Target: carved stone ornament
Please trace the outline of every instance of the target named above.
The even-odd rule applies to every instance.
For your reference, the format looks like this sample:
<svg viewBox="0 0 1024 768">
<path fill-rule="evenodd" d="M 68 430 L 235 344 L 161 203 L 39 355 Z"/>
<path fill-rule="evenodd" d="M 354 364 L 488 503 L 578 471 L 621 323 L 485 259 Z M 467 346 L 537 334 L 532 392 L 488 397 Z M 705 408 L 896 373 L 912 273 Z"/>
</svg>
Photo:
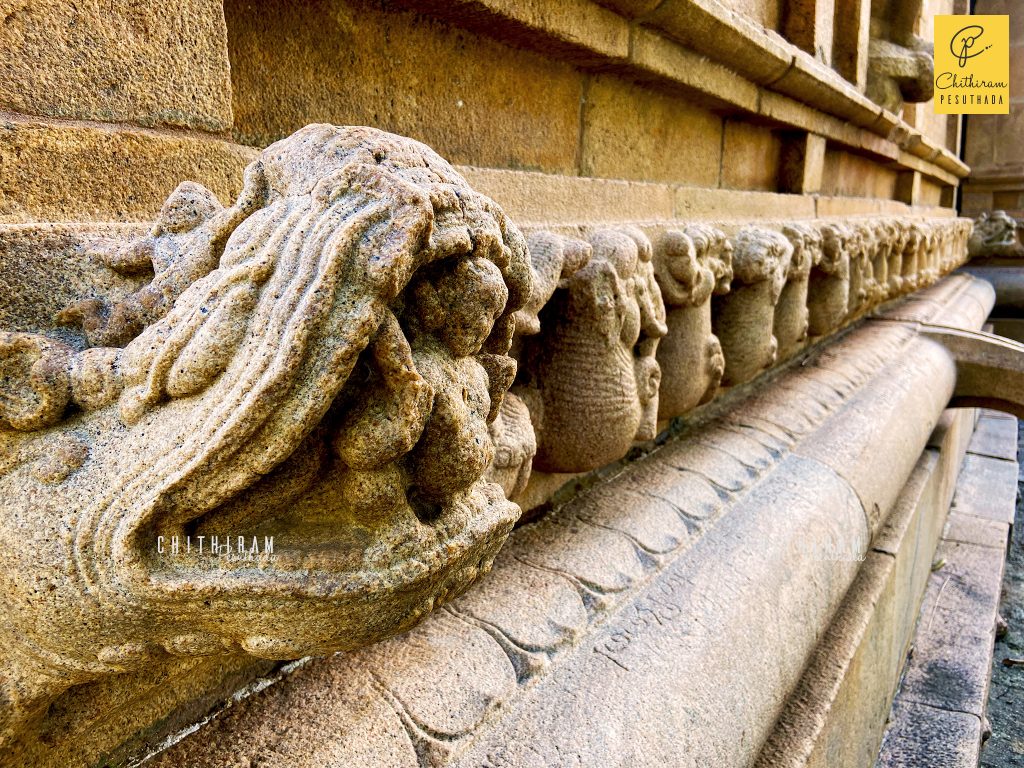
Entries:
<svg viewBox="0 0 1024 768">
<path fill-rule="evenodd" d="M 708 225 L 694 224 L 683 229 L 666 231 L 656 242 L 654 255 L 655 275 L 667 309 L 667 333 L 658 346 L 657 359 L 662 375 L 658 414 L 660 419 L 674 418 L 713 398 L 722 378 L 725 363 L 720 342 L 712 332 L 711 300 L 713 294 L 723 295 L 729 291 L 732 275 L 732 245 L 724 233 Z"/>
<path fill-rule="evenodd" d="M 796 352 L 807 338 L 809 327 L 809 312 L 807 304 L 810 274 L 813 267 L 821 262 L 822 238 L 817 228 L 806 223 L 794 223 L 783 227 L 783 233 L 792 244 L 793 250 L 786 281 L 775 309 L 774 320 L 774 332 L 777 339 L 779 359 L 786 359 Z"/>
<path fill-rule="evenodd" d="M 866 91 L 868 97 L 889 111 L 899 115 L 905 103 L 922 103 L 931 100 L 934 94 L 934 53 L 932 44 L 915 34 L 924 9 L 922 0 L 900 0 L 894 3 L 875 0 L 871 4 L 869 51 Z"/>
<path fill-rule="evenodd" d="M 775 362 L 777 354 L 777 340 L 773 333 L 775 309 L 785 284 L 794 247 L 781 232 L 758 227 L 749 227 L 741 230 L 734 239 L 733 264 L 734 280 L 731 293 L 714 298 L 713 330 L 720 340 L 725 358 L 724 384 L 730 386 L 748 381 Z"/>
<path fill-rule="evenodd" d="M 823 336 L 838 328 L 847 314 L 849 305 L 850 259 L 848 248 L 851 232 L 847 226 L 839 222 L 828 222 L 821 227 L 822 251 L 820 262 L 812 267 L 808 298 L 809 320 L 809 332 L 811 336 Z"/>
<path fill-rule="evenodd" d="M 521 512 L 483 475 L 494 455 L 488 431 L 516 370 L 507 354 L 518 312 L 532 295 L 526 241 L 494 202 L 474 192 L 449 164 L 423 144 L 376 130 L 313 125 L 267 148 L 247 169 L 242 196 L 225 209 L 201 186 L 183 183 L 171 196 L 149 234 L 132 242 L 98 241 L 95 254 L 114 270 L 154 270 L 153 280 L 123 301 L 86 300 L 69 307 L 58 320 L 81 328 L 79 347 L 36 334 L 0 333 L 0 539 L 4 609 L 0 718 L 5 732 L 70 686 L 170 655 L 248 654 L 280 660 L 359 647 L 407 629 L 486 570 Z M 626 350 L 655 320 L 640 323 L 639 303 L 655 304 L 632 240 L 620 264 L 609 254 L 601 262 L 601 290 L 612 290 L 630 309 L 630 328 L 617 331 Z"/>
<path fill-rule="evenodd" d="M 520 360 L 524 370 L 515 392 L 528 406 L 537 437 L 538 448 L 534 467 L 547 472 L 583 472 L 599 467 L 623 457 L 634 441 L 652 439 L 656 434 L 660 370 L 655 357 L 659 340 L 666 334 L 665 309 L 654 275 L 651 241 L 638 229 L 625 227 L 593 231 L 586 236 L 593 250 L 588 264 L 565 280 L 540 312 L 540 334 L 525 338 Z"/>
<path fill-rule="evenodd" d="M 1024 257 L 1024 246 L 1020 243 L 1019 232 L 1023 225 L 1005 211 L 997 210 L 990 213 L 985 211 L 976 219 L 968 241 L 968 249 L 971 257 L 1001 257 L 1020 258 Z"/>
<path fill-rule="evenodd" d="M 533 279 L 530 297 L 525 306 L 515 313 L 515 334 L 511 353 L 519 359 L 524 338 L 538 335 L 541 330 L 540 312 L 559 287 L 567 288 L 567 280 L 590 261 L 592 249 L 589 243 L 546 231 L 530 233 L 527 238 Z M 529 409 L 518 393 L 522 388 L 514 386 L 504 397 L 496 418 L 490 425 L 490 435 L 495 448 L 495 457 L 487 473 L 488 479 L 502 486 L 507 498 L 515 500 L 526 489 L 537 450 L 537 439 Z"/>
</svg>

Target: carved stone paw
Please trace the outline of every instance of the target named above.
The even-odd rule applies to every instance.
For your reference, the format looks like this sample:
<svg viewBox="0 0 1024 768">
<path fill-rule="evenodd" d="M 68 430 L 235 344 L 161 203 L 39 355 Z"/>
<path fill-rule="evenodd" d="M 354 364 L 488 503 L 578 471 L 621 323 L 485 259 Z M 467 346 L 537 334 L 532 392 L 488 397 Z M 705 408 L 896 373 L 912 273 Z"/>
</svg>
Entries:
<svg viewBox="0 0 1024 768">
<path fill-rule="evenodd" d="M 0 427 L 24 431 L 34 430 L 49 426 L 59 421 L 71 398 L 70 370 L 73 351 L 65 345 L 42 336 L 32 334 L 0 332 Z"/>
</svg>

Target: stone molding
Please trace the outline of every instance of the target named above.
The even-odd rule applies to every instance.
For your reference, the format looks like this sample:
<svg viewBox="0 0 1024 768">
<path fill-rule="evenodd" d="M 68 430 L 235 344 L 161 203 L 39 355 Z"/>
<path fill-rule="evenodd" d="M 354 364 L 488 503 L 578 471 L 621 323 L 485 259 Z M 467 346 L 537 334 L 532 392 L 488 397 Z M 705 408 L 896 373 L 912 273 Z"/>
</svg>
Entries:
<svg viewBox="0 0 1024 768">
<path fill-rule="evenodd" d="M 486 579 L 407 635 L 355 653 L 315 662 L 279 687 L 214 724 L 205 736 L 182 743 L 157 759 L 158 768 L 187 757 L 202 766 L 217 759 L 216 744 L 245 737 L 249 755 L 264 754 L 272 737 L 275 758 L 315 761 L 322 753 L 352 764 L 402 766 L 557 765 L 568 749 L 586 765 L 611 755 L 635 765 L 672 764 L 694 759 L 730 765 L 754 764 L 780 710 L 779 690 L 791 690 L 858 573 L 919 461 L 954 386 L 954 367 L 945 350 L 916 331 L 921 321 L 967 329 L 980 328 L 992 303 L 992 290 L 980 280 L 955 275 L 901 303 L 903 320 L 869 321 L 782 372 L 769 389 L 736 394 L 679 440 L 672 441 L 538 522 L 514 532 Z M 258 726 L 264 706 L 282 713 L 320 687 L 325 679 L 345 694 L 313 705 L 313 728 L 335 722 L 375 738 L 338 737 L 313 746 L 300 736 L 271 737 Z M 815 535 L 850 550 L 832 559 L 803 556 Z M 557 727 L 568 720 L 594 723 L 594 738 L 581 742 L 575 729 Z M 684 729 L 651 729 L 652 713 L 689 723 Z M 763 679 L 750 669 L 771 670 Z"/>
<path fill-rule="evenodd" d="M 109 227 L 80 254 L 111 291 L 84 282 L 59 289 L 78 295 L 50 319 L 35 317 L 0 333 L 0 493 L 13 500 L 0 526 L 5 542 L 3 705 L 0 722 L 9 737 L 70 686 L 143 667 L 158 658 L 242 654 L 282 660 L 364 646 L 407 629 L 485 572 L 521 512 L 515 504 L 532 471 L 585 472 L 615 461 L 658 433 L 658 425 L 714 398 L 720 384 L 743 384 L 814 340 L 834 333 L 883 302 L 931 284 L 963 261 L 970 222 L 952 218 L 879 217 L 769 224 L 666 222 L 518 229 L 493 201 L 476 193 L 452 167 L 422 144 L 371 129 L 314 125 L 269 147 L 248 167 L 241 196 L 227 208 L 198 183 L 179 185 L 149 230 Z M 231 562 L 160 551 L 158 542 L 226 531 L 277 538 L 290 549 Z M 674 387 L 672 407 L 660 407 L 660 393 Z"/>
</svg>

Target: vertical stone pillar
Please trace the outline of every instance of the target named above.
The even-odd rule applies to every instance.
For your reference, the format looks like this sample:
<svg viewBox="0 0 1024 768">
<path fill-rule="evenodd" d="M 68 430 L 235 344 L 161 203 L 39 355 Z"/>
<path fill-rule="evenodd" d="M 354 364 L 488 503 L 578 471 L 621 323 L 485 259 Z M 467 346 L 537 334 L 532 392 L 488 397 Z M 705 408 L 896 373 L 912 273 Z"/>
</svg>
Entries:
<svg viewBox="0 0 1024 768">
<path fill-rule="evenodd" d="M 835 25 L 833 49 L 833 66 L 843 77 L 862 92 L 866 89 L 869 54 L 871 0 L 835 0 L 835 18 L 843 21 Z"/>
<path fill-rule="evenodd" d="M 779 192 L 795 194 L 812 194 L 820 192 L 822 186 L 826 141 L 823 136 L 807 132 L 797 132 L 783 134 L 780 158 Z"/>
</svg>

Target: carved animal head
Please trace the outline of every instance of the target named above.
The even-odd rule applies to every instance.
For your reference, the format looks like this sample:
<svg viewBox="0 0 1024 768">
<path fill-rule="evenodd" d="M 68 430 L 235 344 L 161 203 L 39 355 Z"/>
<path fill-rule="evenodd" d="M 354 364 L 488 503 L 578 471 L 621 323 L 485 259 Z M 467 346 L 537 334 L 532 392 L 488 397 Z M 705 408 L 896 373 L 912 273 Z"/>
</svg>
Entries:
<svg viewBox="0 0 1024 768">
<path fill-rule="evenodd" d="M 1004 210 L 990 212 L 984 212 L 975 221 L 968 242 L 968 249 L 971 257 L 986 256 L 1024 256 L 1024 249 L 1017 235 L 1022 225 Z"/>
<path fill-rule="evenodd" d="M 167 313 L 122 349 L 77 350 L 21 334 L 0 334 L 0 386 L 21 405 L 0 407 L 6 461 L 0 463 L 0 496 L 13 500 L 0 520 L 6 622 L 0 684 L 16 716 L 28 714 L 66 686 L 172 655 L 238 652 L 279 659 L 357 647 L 408 628 L 434 606 L 465 588 L 489 564 L 520 512 L 481 477 L 491 458 L 487 429 L 516 365 L 507 355 L 516 315 L 532 292 L 526 241 L 495 203 L 476 193 L 452 167 L 423 144 L 372 129 L 313 125 L 265 149 L 246 174 L 260 191 L 225 238 L 216 269 L 187 286 Z M 195 189 L 179 187 L 161 216 L 162 228 L 176 227 L 208 212 Z M 250 557 L 210 555 L 209 541 L 215 535 L 246 538 L 275 545 Z M 44 471 L 56 455 L 66 472 Z"/>
<path fill-rule="evenodd" d="M 748 285 L 765 281 L 769 282 L 771 303 L 774 304 L 778 299 L 786 280 L 794 248 L 790 241 L 781 233 L 773 230 L 756 227 L 748 227 L 741 230 L 734 239 L 733 269 L 735 281 Z"/>
<path fill-rule="evenodd" d="M 783 227 L 782 231 L 793 246 L 793 251 L 788 270 L 788 279 L 806 277 L 810 272 L 812 267 L 820 263 L 822 256 L 822 236 L 818 229 L 807 223 L 801 223 L 797 222 Z"/>
</svg>

